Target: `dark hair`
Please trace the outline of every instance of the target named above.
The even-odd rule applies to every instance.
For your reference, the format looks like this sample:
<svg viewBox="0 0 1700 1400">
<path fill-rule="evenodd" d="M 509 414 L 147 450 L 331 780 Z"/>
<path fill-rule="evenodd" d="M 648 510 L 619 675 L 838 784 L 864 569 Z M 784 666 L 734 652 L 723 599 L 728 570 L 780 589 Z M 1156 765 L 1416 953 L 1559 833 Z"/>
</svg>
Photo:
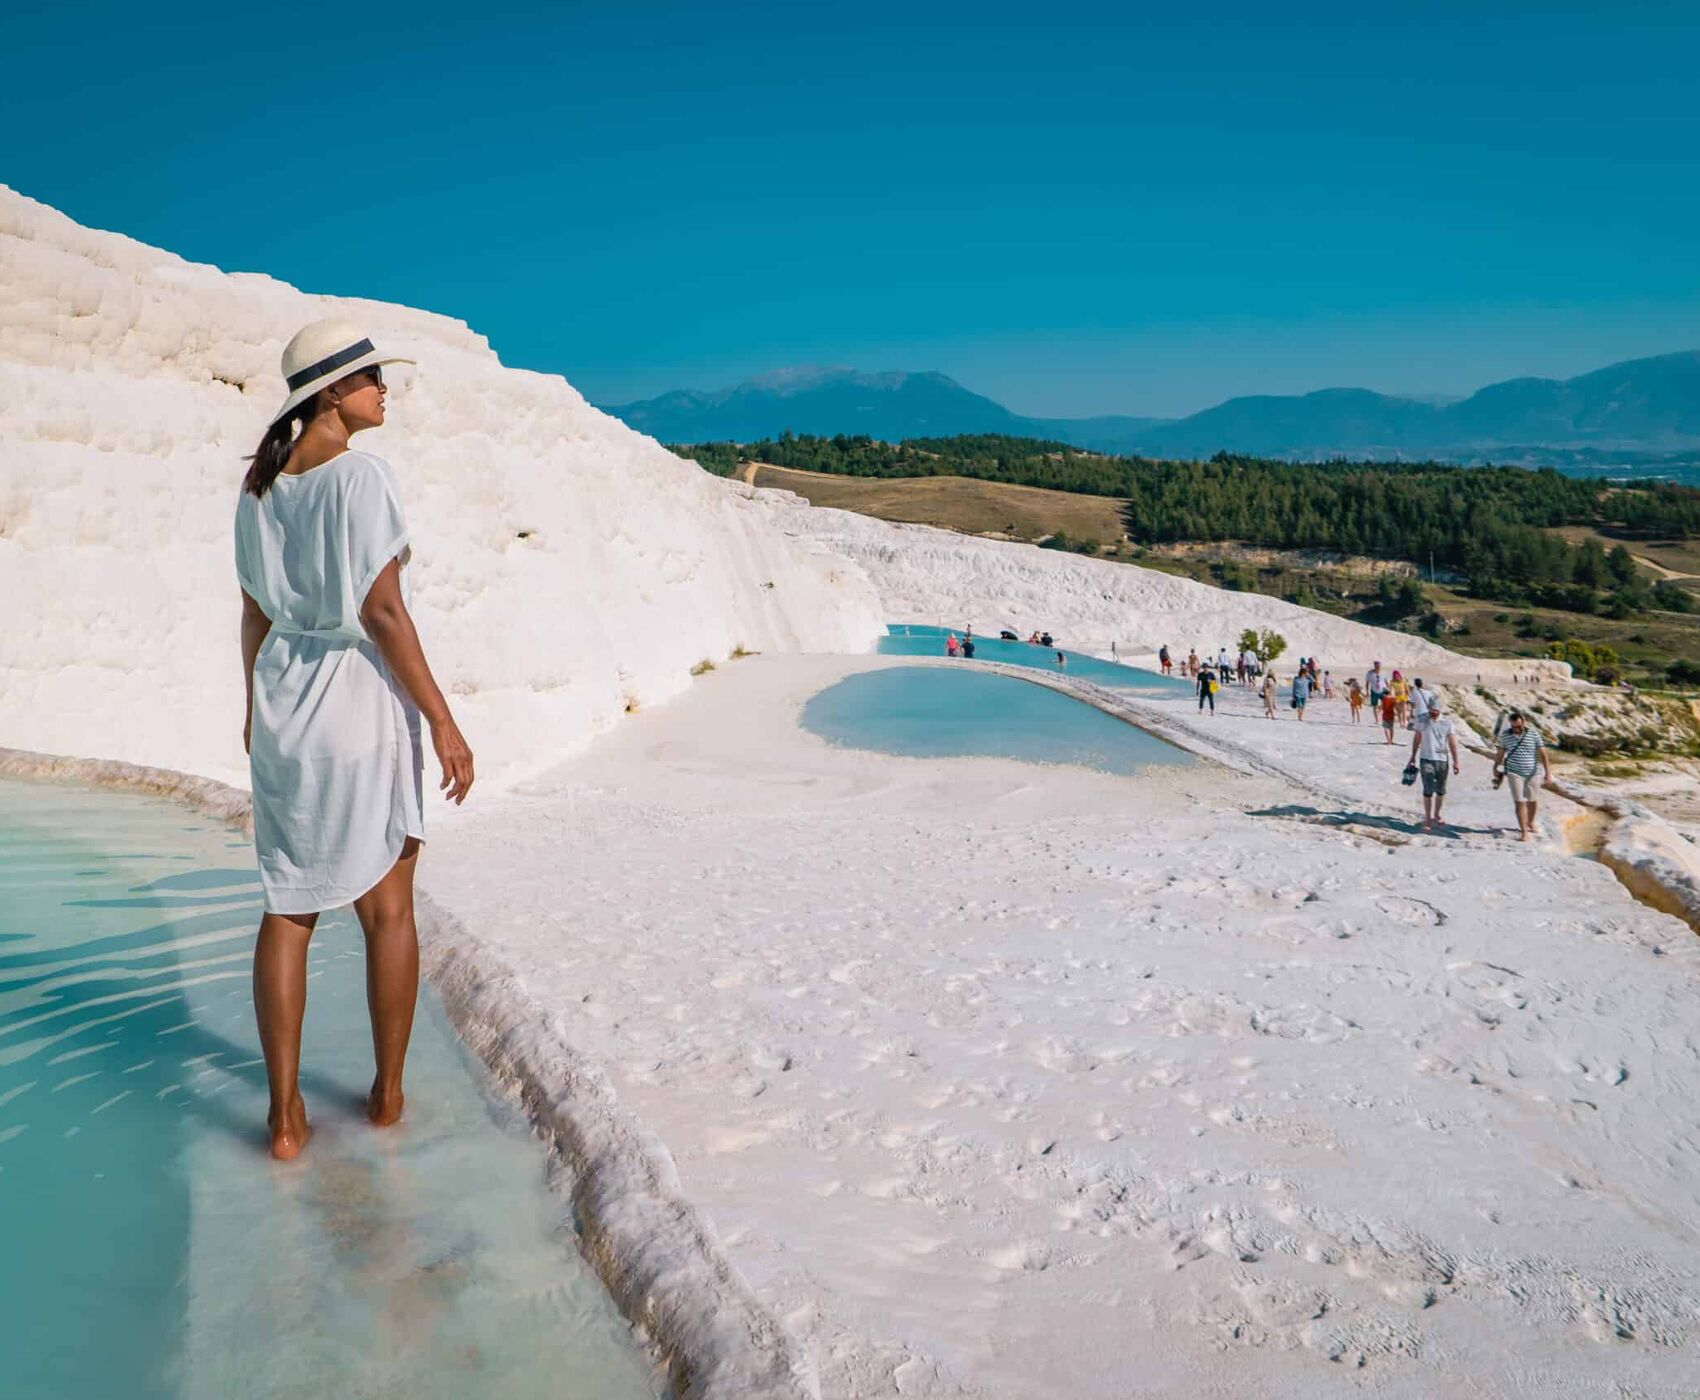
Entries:
<svg viewBox="0 0 1700 1400">
<path fill-rule="evenodd" d="M 318 396 L 314 395 L 269 426 L 255 453 L 246 459 L 250 464 L 241 489 L 262 498 L 287 463 L 293 445 L 297 423 L 303 424 L 313 416 Z"/>
</svg>

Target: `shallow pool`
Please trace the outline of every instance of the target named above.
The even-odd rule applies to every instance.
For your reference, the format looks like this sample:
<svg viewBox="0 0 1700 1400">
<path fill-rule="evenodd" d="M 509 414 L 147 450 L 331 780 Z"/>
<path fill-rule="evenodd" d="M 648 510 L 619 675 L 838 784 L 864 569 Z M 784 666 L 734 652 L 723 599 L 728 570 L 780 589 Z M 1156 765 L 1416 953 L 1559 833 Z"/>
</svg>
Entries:
<svg viewBox="0 0 1700 1400">
<path fill-rule="evenodd" d="M 1191 763 L 1191 754 L 1066 694 L 1016 678 L 967 666 L 960 668 L 904 666 L 853 674 L 812 697 L 803 708 L 802 727 L 840 746 L 914 757 L 986 756 L 1079 765 L 1117 774 L 1131 774 L 1153 766 Z"/>
<path fill-rule="evenodd" d="M 250 955 L 260 905 L 248 842 L 160 800 L 0 781 L 0 1337 L 0 1392 L 9 1397 L 455 1396 L 654 1397 L 662 1384 L 577 1252 L 564 1203 L 545 1188 L 545 1153 L 510 1106 L 493 1098 L 430 991 L 423 996 L 408 1064 L 408 1117 L 397 1130 L 374 1131 L 358 1108 L 372 1073 L 359 931 L 348 912 L 322 919 L 312 947 L 302 1080 L 316 1136 L 300 1162 L 276 1165 L 264 1153 L 265 1084 L 249 998 Z"/>
<path fill-rule="evenodd" d="M 975 636 L 975 661 L 995 661 L 1054 672 L 1060 671 L 1111 688 L 1190 692 L 1191 682 L 1163 676 L 1158 672 L 1125 665 L 1062 648 L 1067 666 L 1059 667 L 1056 659 L 1059 648 Z M 945 656 L 945 637 L 953 630 L 960 640 L 961 630 L 914 624 L 891 624 L 876 648 L 879 654 Z"/>
</svg>

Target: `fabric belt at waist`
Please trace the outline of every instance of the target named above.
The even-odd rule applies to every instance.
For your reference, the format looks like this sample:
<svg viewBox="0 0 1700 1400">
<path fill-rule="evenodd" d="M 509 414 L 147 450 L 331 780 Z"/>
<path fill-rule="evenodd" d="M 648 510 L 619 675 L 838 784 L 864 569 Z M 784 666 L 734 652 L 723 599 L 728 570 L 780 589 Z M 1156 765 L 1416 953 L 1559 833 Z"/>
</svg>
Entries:
<svg viewBox="0 0 1700 1400">
<path fill-rule="evenodd" d="M 352 637 L 340 629 L 305 629 L 295 628 L 283 623 L 273 622 L 271 632 L 285 636 L 314 638 L 348 647 L 358 646 L 370 639 L 363 636 Z"/>
</svg>

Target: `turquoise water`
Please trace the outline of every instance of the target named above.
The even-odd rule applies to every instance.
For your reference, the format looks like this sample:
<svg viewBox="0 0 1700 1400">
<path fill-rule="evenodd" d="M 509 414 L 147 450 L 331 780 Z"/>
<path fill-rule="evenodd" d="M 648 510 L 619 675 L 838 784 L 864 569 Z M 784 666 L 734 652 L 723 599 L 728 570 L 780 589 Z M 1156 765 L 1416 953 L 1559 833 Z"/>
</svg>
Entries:
<svg viewBox="0 0 1700 1400">
<path fill-rule="evenodd" d="M 987 756 L 1079 765 L 1125 776 L 1153 766 L 1190 763 L 1191 754 L 1065 694 L 1015 678 L 966 666 L 959 669 L 940 667 L 897 667 L 852 675 L 812 697 L 803 708 L 802 726 L 810 732 L 841 746 L 913 757 Z"/>
<path fill-rule="evenodd" d="M 275 1164 L 264 1153 L 265 1084 L 249 998 L 250 956 L 260 906 L 250 846 L 227 829 L 154 799 L 0 781 L 0 1392 L 10 1400 L 172 1397 L 656 1397 L 661 1384 L 577 1252 L 564 1204 L 545 1188 L 545 1154 L 513 1109 L 485 1093 L 483 1077 L 428 991 L 423 995 L 408 1065 L 408 1117 L 398 1129 L 376 1132 L 361 1120 L 359 1102 L 372 1077 L 360 935 L 350 913 L 325 916 L 312 943 L 302 1080 L 316 1135 L 300 1162 Z"/>
<path fill-rule="evenodd" d="M 975 636 L 975 661 L 995 661 L 1054 672 L 1066 669 L 1066 673 L 1103 686 L 1128 689 L 1190 692 L 1191 682 L 1162 676 L 1159 672 L 1114 663 L 1063 648 L 1067 668 L 1058 667 L 1056 657 L 1058 648 Z M 944 656 L 947 628 L 906 624 L 892 624 L 876 649 L 880 654 Z"/>
</svg>

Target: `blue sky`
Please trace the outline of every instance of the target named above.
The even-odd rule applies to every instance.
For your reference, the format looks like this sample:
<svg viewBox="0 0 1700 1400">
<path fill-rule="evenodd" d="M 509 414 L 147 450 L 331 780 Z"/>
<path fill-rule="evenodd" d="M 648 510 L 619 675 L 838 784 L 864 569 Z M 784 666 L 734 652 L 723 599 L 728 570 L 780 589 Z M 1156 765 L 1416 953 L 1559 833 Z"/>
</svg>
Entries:
<svg viewBox="0 0 1700 1400">
<path fill-rule="evenodd" d="M 0 98 L 0 180 L 75 217 L 231 270 L 265 271 L 307 289 L 399 301 L 457 315 L 488 336 L 506 363 L 563 373 L 597 402 L 720 384 L 791 363 L 942 370 L 1026 413 L 1186 413 L 1238 392 L 1294 392 L 1347 382 L 1395 392 L 1461 392 L 1512 374 L 1568 375 L 1631 356 L 1700 345 L 1700 108 L 1693 96 L 1700 4 L 1005 4 L 1000 3 L 448 5 L 36 7 L 8 19 Z"/>
</svg>

